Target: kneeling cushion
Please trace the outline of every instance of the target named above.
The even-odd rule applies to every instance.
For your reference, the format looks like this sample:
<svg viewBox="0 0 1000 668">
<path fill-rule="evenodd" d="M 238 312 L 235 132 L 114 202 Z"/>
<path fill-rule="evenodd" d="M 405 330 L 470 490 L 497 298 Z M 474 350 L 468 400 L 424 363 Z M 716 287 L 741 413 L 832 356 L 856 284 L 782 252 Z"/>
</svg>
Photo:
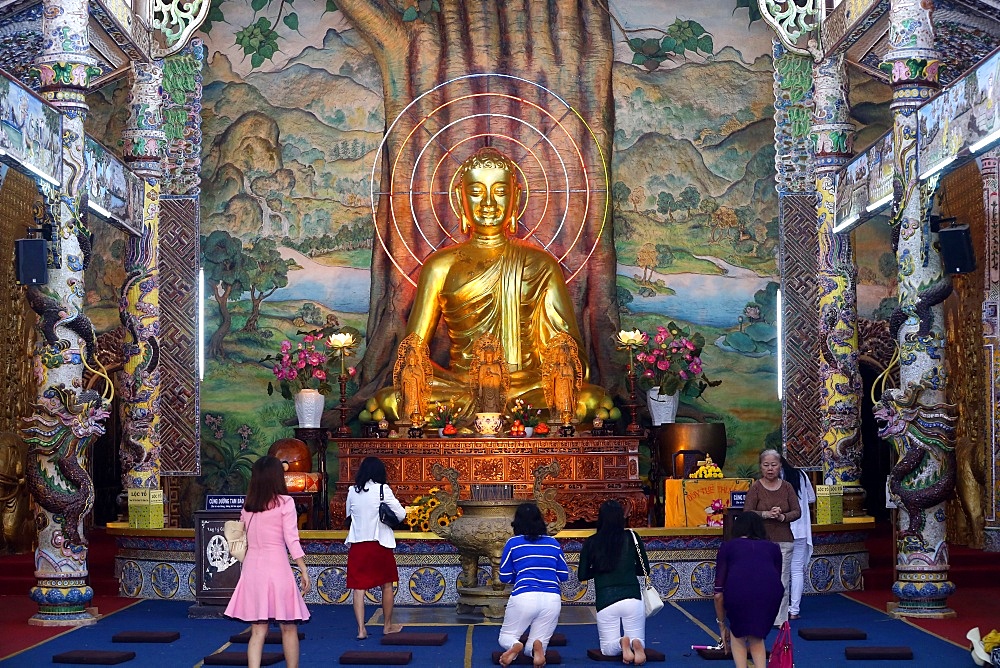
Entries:
<svg viewBox="0 0 1000 668">
<path fill-rule="evenodd" d="M 877 660 L 913 660 L 913 653 L 911 648 L 904 646 L 872 646 L 870 647 L 858 646 L 845 648 L 845 655 L 847 659 L 852 660 L 876 659 Z"/>
<path fill-rule="evenodd" d="M 563 647 L 567 645 L 567 639 L 564 633 L 554 632 L 550 638 L 548 645 L 548 647 Z M 526 631 L 519 639 L 522 644 L 527 644 L 528 635 Z"/>
<path fill-rule="evenodd" d="M 406 665 L 412 660 L 412 652 L 406 651 L 367 651 L 351 650 L 343 653 L 339 659 L 339 664 L 352 665 Z"/>
<path fill-rule="evenodd" d="M 224 665 L 247 666 L 248 662 L 247 652 L 223 651 L 204 657 L 203 661 L 204 665 Z M 261 666 L 268 666 L 273 665 L 284 660 L 284 653 L 276 652 L 262 652 Z"/>
<path fill-rule="evenodd" d="M 55 655 L 52 658 L 53 663 L 76 664 L 105 665 L 114 665 L 135 659 L 136 653 L 132 651 L 81 650 L 74 650 Z"/>
<path fill-rule="evenodd" d="M 799 628 L 798 635 L 802 638 L 808 640 L 867 640 L 867 633 L 859 629 L 853 628 L 827 628 L 817 627 L 815 628 Z"/>
<path fill-rule="evenodd" d="M 561 664 L 561 655 L 555 650 L 546 650 L 545 656 L 546 658 L 546 664 Z M 533 665 L 533 659 L 522 652 L 516 658 L 512 665 Z M 496 665 L 500 665 L 500 658 L 503 652 L 499 651 L 494 651 L 492 655 L 492 662 Z"/>
<path fill-rule="evenodd" d="M 600 661 L 607 661 L 622 662 L 621 654 L 608 656 L 603 654 L 600 649 L 587 649 L 587 655 L 591 660 Z M 645 651 L 647 662 L 661 662 L 665 661 L 665 656 L 661 651 L 646 647 Z"/>
</svg>

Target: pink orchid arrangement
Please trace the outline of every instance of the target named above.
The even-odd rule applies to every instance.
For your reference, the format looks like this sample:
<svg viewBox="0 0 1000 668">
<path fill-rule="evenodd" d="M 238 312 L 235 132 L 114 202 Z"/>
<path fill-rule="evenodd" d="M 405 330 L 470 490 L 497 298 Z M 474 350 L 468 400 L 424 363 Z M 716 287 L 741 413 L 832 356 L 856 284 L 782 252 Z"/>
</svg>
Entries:
<svg viewBox="0 0 1000 668">
<path fill-rule="evenodd" d="M 295 344 L 288 340 L 282 341 L 279 355 L 264 358 L 275 362 L 272 370 L 279 385 L 282 396 L 287 399 L 292 399 L 294 392 L 305 389 L 314 389 L 325 395 L 333 391 L 328 379 L 327 365 L 331 358 L 326 348 L 327 342 L 323 337 L 306 334 L 302 342 Z M 273 383 L 268 383 L 268 394 L 273 394 Z"/>
<path fill-rule="evenodd" d="M 706 388 L 720 385 L 722 381 L 711 381 L 704 374 L 701 356 L 705 343 L 703 335 L 686 331 L 671 321 L 667 326 L 658 326 L 655 334 L 641 333 L 643 345 L 631 347 L 637 367 L 640 382 L 648 387 L 658 386 L 660 395 L 669 395 L 679 392 L 684 396 L 694 398 L 700 397 Z"/>
</svg>

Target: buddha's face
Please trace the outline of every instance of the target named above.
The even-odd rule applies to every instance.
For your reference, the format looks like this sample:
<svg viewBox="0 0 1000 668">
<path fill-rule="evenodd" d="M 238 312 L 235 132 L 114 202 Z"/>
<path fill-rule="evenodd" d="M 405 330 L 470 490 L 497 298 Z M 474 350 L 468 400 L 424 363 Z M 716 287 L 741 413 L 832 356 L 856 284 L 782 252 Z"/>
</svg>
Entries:
<svg viewBox="0 0 1000 668">
<path fill-rule="evenodd" d="M 470 169 L 464 173 L 459 190 L 459 195 L 462 203 L 464 215 L 477 233 L 493 233 L 502 230 L 505 225 L 511 222 L 516 211 L 519 189 L 513 176 L 507 169 L 498 167 L 481 167 Z"/>
</svg>

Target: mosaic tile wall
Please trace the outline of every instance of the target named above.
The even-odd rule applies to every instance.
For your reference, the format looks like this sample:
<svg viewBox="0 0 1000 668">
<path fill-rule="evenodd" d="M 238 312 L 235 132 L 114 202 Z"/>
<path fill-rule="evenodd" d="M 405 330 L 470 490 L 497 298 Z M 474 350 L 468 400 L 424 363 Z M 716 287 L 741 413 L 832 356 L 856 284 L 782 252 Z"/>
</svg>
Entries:
<svg viewBox="0 0 1000 668">
<path fill-rule="evenodd" d="M 193 539 L 160 539 L 120 537 L 116 568 L 120 575 L 120 594 L 127 597 L 182 600 L 194 600 L 195 582 Z M 643 537 L 650 561 L 652 581 L 663 598 L 678 600 L 712 597 L 715 576 L 715 556 L 722 539 L 717 536 Z M 454 605 L 457 600 L 456 582 L 460 572 L 457 551 L 444 541 L 403 540 L 398 543 L 396 555 L 400 579 L 395 598 L 396 605 Z M 805 584 L 805 594 L 842 592 L 862 589 L 862 570 L 868 567 L 868 556 L 863 544 L 865 532 L 814 533 L 815 549 Z M 302 540 L 308 568 L 315 586 L 305 599 L 308 604 L 350 604 L 350 592 L 346 586 L 346 548 L 342 542 Z M 567 604 L 594 605 L 594 591 L 590 583 L 583 585 L 575 578 L 582 540 L 560 538 L 570 566 L 570 580 L 563 585 L 563 601 Z M 379 603 L 381 598 L 379 588 L 366 593 L 370 603 Z M 485 585 L 489 568 L 480 568 L 480 582 Z"/>
</svg>

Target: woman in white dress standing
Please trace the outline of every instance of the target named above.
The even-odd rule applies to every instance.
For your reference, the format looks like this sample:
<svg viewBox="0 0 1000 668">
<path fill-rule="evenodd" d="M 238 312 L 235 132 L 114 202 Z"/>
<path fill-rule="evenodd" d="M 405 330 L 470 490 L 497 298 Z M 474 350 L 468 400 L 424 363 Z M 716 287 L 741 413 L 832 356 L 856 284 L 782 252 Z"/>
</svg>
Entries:
<svg viewBox="0 0 1000 668">
<path fill-rule="evenodd" d="M 811 527 L 811 517 L 809 504 L 816 501 L 815 492 L 806 473 L 793 466 L 781 455 L 782 478 L 789 482 L 797 494 L 801 511 L 800 517 L 790 523 L 794 540 L 790 566 L 791 573 L 788 612 L 791 620 L 800 618 L 800 605 L 804 587 L 804 580 L 813 549 L 813 543 Z"/>
</svg>

